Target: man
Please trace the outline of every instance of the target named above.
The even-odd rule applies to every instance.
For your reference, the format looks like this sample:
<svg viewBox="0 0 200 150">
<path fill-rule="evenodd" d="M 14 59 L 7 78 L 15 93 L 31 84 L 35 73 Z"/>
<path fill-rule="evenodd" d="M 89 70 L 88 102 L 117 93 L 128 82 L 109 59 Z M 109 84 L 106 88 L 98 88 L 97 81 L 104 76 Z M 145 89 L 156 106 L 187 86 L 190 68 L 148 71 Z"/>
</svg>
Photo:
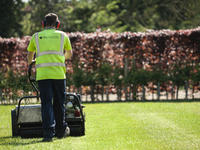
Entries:
<svg viewBox="0 0 200 150">
<path fill-rule="evenodd" d="M 45 17 L 44 21 L 42 23 L 44 30 L 33 35 L 28 46 L 28 64 L 31 65 L 35 52 L 36 54 L 36 79 L 38 82 L 40 93 L 41 102 L 42 110 L 41 108 L 42 113 L 43 127 L 43 141 L 46 142 L 51 141 L 54 135 L 59 138 L 66 137 L 69 133 L 69 129 L 65 120 L 65 113 L 64 102 L 66 95 L 65 91 L 66 81 L 65 79 L 66 77 L 65 59 L 70 59 L 72 55 L 72 50 L 69 38 L 67 36 L 64 32 L 58 30 L 60 23 L 57 15 L 53 13 L 48 13 Z M 53 99 L 53 104 L 51 103 Z"/>
</svg>

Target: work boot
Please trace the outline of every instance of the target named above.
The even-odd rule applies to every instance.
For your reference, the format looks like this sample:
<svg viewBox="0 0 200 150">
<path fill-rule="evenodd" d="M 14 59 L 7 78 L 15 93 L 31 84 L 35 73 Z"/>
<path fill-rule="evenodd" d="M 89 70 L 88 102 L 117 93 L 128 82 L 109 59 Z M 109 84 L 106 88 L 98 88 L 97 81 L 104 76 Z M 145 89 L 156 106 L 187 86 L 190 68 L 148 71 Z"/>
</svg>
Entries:
<svg viewBox="0 0 200 150">
<path fill-rule="evenodd" d="M 70 128 L 68 127 L 66 127 L 64 135 L 64 137 L 66 137 L 70 135 Z"/>
<path fill-rule="evenodd" d="M 63 134 L 61 135 L 57 135 L 57 138 L 64 138 L 69 136 L 70 134 L 70 128 L 68 127 L 67 126 Z"/>
</svg>

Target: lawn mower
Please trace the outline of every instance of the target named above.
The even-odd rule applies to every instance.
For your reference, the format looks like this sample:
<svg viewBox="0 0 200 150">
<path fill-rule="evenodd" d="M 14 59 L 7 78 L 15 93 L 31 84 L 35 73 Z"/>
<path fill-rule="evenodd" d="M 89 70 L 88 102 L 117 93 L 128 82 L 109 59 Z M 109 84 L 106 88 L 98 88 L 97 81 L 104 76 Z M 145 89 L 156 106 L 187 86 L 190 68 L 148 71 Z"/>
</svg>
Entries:
<svg viewBox="0 0 200 150">
<path fill-rule="evenodd" d="M 28 77 L 31 84 L 33 88 L 36 92 L 36 96 L 25 96 L 21 98 L 20 99 L 15 109 L 11 110 L 12 131 L 12 136 L 20 136 L 23 138 L 43 137 L 42 125 L 41 108 L 41 104 L 27 105 L 21 105 L 21 102 L 26 99 L 38 99 L 39 101 L 39 91 L 36 85 L 37 84 L 34 76 L 32 76 L 33 69 L 32 69 L 35 62 L 34 62 L 29 66 L 28 73 Z M 85 135 L 85 115 L 83 111 L 84 106 L 82 104 L 81 100 L 81 96 L 80 94 L 72 93 L 67 93 L 66 95 L 66 99 L 64 103 L 66 109 L 65 114 L 65 120 L 67 123 L 70 129 L 70 135 L 73 136 L 81 136 Z"/>
</svg>

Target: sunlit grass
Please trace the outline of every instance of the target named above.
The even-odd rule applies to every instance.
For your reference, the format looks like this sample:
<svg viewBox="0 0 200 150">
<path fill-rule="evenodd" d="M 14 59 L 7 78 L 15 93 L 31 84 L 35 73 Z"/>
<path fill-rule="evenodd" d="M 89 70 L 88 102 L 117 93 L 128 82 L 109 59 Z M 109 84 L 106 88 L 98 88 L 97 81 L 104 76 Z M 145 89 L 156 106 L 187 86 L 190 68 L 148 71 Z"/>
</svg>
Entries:
<svg viewBox="0 0 200 150">
<path fill-rule="evenodd" d="M 86 104 L 85 112 L 86 114 L 86 135 L 81 137 L 70 137 L 63 139 L 56 139 L 55 137 L 53 143 L 41 143 L 42 138 L 28 139 L 23 139 L 19 137 L 15 138 L 11 138 L 11 120 L 10 111 L 15 106 L 0 106 L 0 149 L 4 150 L 11 149 L 21 149 L 19 150 L 28 149 L 47 150 L 51 149 L 66 150 L 200 150 L 200 103 L 192 103 L 119 103 L 97 104 Z"/>
</svg>

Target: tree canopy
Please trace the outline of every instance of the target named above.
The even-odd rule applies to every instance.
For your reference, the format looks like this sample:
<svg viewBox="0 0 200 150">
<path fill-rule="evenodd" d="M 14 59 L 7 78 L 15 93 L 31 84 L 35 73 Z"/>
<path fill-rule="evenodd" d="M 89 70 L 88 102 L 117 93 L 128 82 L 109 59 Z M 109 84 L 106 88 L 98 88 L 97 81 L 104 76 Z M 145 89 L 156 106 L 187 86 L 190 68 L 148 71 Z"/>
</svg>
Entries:
<svg viewBox="0 0 200 150">
<path fill-rule="evenodd" d="M 22 19 L 22 14 L 21 9 L 23 8 L 23 4 L 21 0 L 1 0 L 0 3 L 0 21 L 1 19 L 0 26 L 0 37 L 20 36 L 23 34 L 22 28 L 22 24 L 21 26 L 20 22 Z"/>
<path fill-rule="evenodd" d="M 1 13 L 0 36 L 4 37 L 15 36 L 30 35 L 37 31 L 41 30 L 41 22 L 45 15 L 50 12 L 54 12 L 58 15 L 61 22 L 61 30 L 64 30 L 66 32 L 74 32 L 78 31 L 83 32 L 93 32 L 98 29 L 105 30 L 110 30 L 116 32 L 120 32 L 129 31 L 134 32 L 150 30 L 171 29 L 177 30 L 178 29 L 194 28 L 199 25 L 200 15 L 200 9 L 198 8 L 200 4 L 200 0 L 172 0 L 174 1 L 166 0 L 97 0 L 30 0 L 27 2 L 22 3 L 22 0 L 1 0 L 0 4 L 3 6 L 0 10 Z"/>
</svg>

